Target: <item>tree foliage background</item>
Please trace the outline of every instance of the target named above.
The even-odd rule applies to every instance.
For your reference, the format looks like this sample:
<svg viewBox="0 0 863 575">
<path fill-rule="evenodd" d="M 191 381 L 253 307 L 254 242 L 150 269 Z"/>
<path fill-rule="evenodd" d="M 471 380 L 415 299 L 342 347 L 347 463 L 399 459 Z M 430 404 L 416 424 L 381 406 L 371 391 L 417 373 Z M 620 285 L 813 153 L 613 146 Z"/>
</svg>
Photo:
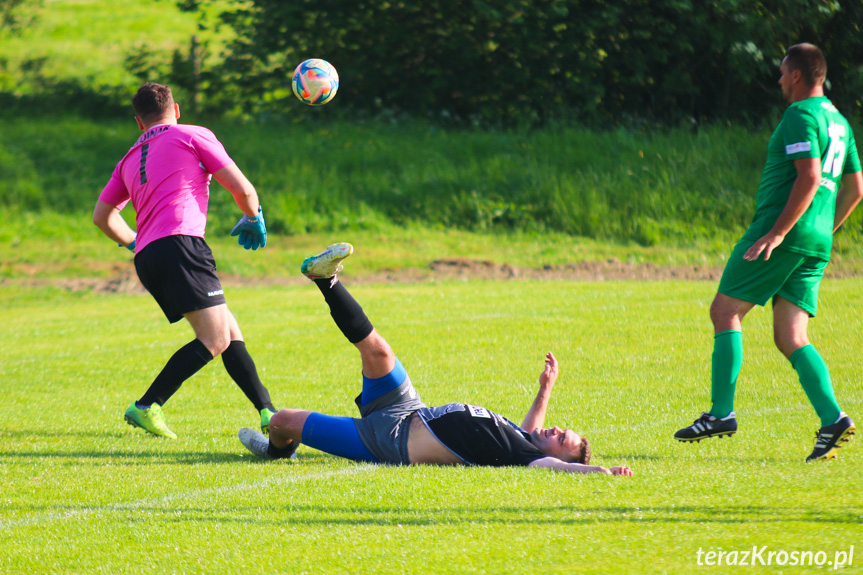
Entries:
<svg viewBox="0 0 863 575">
<path fill-rule="evenodd" d="M 223 110 L 239 106 L 249 110 L 284 110 L 293 69 L 302 59 L 321 57 L 335 65 L 341 76 L 340 107 L 367 114 L 402 113 L 458 122 L 535 124 L 560 119 L 605 125 L 648 121 L 671 124 L 709 120 L 757 120 L 779 103 L 777 66 L 787 46 L 808 40 L 824 48 L 829 63 L 830 96 L 845 113 L 859 116 L 863 108 L 863 2 L 852 0 L 298 0 L 254 0 L 238 2 L 219 1 L 222 22 L 238 32 L 218 70 L 202 70 L 204 97 L 211 108 Z M 178 4 L 186 10 L 212 13 L 212 0 L 181 0 Z"/>
<path fill-rule="evenodd" d="M 0 30 L 6 29 L 13 32 L 17 30 L 31 22 L 34 16 L 33 12 L 43 4 L 42 0 L 0 0 Z"/>
</svg>

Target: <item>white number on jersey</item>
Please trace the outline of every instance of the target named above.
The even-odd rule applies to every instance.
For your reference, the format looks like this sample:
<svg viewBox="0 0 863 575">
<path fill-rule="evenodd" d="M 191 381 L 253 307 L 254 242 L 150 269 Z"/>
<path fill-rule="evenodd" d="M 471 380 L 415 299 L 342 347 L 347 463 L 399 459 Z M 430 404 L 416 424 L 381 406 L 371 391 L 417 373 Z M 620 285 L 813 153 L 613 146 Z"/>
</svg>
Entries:
<svg viewBox="0 0 863 575">
<path fill-rule="evenodd" d="M 847 150 L 844 138 L 846 135 L 846 130 L 843 125 L 835 124 L 831 124 L 828 129 L 829 142 L 829 146 L 823 162 L 822 172 L 836 178 L 840 176 L 843 168 Z"/>
</svg>

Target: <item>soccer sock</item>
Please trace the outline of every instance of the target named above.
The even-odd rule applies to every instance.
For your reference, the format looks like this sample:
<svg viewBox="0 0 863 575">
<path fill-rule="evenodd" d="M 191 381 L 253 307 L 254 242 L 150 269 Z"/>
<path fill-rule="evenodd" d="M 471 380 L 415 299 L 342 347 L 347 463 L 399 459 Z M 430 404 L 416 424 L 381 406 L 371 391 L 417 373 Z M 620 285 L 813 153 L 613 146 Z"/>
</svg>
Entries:
<svg viewBox="0 0 863 575">
<path fill-rule="evenodd" d="M 833 424 L 839 416 L 840 410 L 833 389 L 828 367 L 816 349 L 810 344 L 797 349 L 790 357 L 791 366 L 797 371 L 800 382 L 806 394 L 821 420 L 822 427 Z"/>
<path fill-rule="evenodd" d="M 365 406 L 389 392 L 399 387 L 407 379 L 407 373 L 400 361 L 396 358 L 393 370 L 388 374 L 379 378 L 369 378 L 364 375 L 360 403 Z"/>
<path fill-rule="evenodd" d="M 288 458 L 295 452 L 296 448 L 293 442 L 289 442 L 287 446 L 283 448 L 277 448 L 270 439 L 267 450 L 267 454 L 274 459 L 279 459 Z"/>
<path fill-rule="evenodd" d="M 195 339 L 177 351 L 170 359 L 138 403 L 148 405 L 155 403 L 162 405 L 178 390 L 184 381 L 196 373 L 214 358 L 201 340 Z"/>
<path fill-rule="evenodd" d="M 735 330 L 728 330 L 716 334 L 714 340 L 714 347 L 712 357 L 712 379 L 711 394 L 712 406 L 709 414 L 715 417 L 722 418 L 728 415 L 734 408 L 734 399 L 737 379 L 742 365 L 743 351 L 742 332 Z"/>
<path fill-rule="evenodd" d="M 333 284 L 331 278 L 326 278 L 313 281 L 321 291 L 330 309 L 331 314 L 337 326 L 351 343 L 355 344 L 366 338 L 373 331 L 373 326 L 359 304 L 341 283 L 337 281 Z"/>
<path fill-rule="evenodd" d="M 265 408 L 276 411 L 271 401 L 268 391 L 259 378 L 254 361 L 248 352 L 244 341 L 235 339 L 221 355 L 226 371 L 259 412 Z"/>
</svg>

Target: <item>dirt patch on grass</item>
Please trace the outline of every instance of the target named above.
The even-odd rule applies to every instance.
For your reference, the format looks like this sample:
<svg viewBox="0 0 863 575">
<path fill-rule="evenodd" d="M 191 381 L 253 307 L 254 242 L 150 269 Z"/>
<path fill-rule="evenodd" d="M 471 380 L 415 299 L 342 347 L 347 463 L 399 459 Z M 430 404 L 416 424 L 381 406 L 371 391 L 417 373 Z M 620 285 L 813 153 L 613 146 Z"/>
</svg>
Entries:
<svg viewBox="0 0 863 575">
<path fill-rule="evenodd" d="M 722 269 L 694 266 L 680 266 L 674 267 L 622 262 L 615 259 L 597 262 L 581 262 L 559 266 L 544 266 L 540 268 L 517 267 L 509 264 L 465 259 L 443 259 L 431 262 L 428 266 L 396 270 L 386 268 L 370 273 L 349 276 L 352 283 L 413 283 L 433 281 L 468 280 L 508 280 L 607 281 L 637 280 L 646 281 L 672 280 L 717 281 Z M 145 293 L 131 262 L 128 266 L 118 265 L 108 277 L 91 278 L 83 277 L 55 279 L 44 279 L 10 280 L 0 281 L 0 285 L 7 284 L 16 284 L 36 287 L 50 285 L 71 291 L 91 291 L 97 293 Z M 261 285 L 296 285 L 308 281 L 298 274 L 292 277 L 267 277 L 261 278 L 221 274 L 222 283 L 227 287 L 234 285 L 248 286 Z"/>
<path fill-rule="evenodd" d="M 519 267 L 504 263 L 465 259 L 442 259 L 433 261 L 428 266 L 396 270 L 385 268 L 374 272 L 347 276 L 354 284 L 389 283 L 413 283 L 435 281 L 478 280 L 621 281 L 661 281 L 674 280 L 719 282 L 723 267 L 697 266 L 661 266 L 656 264 L 623 262 L 616 259 L 573 263 L 559 266 L 545 266 L 538 268 Z M 72 291 L 91 291 L 97 293 L 145 293 L 131 262 L 127 265 L 116 265 L 108 277 L 90 278 L 85 277 L 57 279 L 0 280 L 0 286 L 16 284 L 35 287 L 49 285 Z M 237 286 L 298 285 L 308 281 L 298 274 L 291 277 L 252 277 L 220 274 L 224 287 Z M 831 262 L 826 275 L 833 278 L 856 277 L 863 275 L 863 270 L 853 265 L 844 265 L 841 260 Z"/>
<path fill-rule="evenodd" d="M 440 260 L 430 263 L 430 274 L 446 277 L 475 277 L 485 279 L 536 279 L 590 281 L 619 280 L 641 280 L 650 281 L 676 279 L 705 281 L 718 279 L 722 269 L 693 266 L 662 266 L 624 262 L 614 259 L 603 261 L 581 262 L 557 266 L 546 265 L 540 268 L 519 268 L 506 264 L 496 264 L 491 261 L 455 260 Z"/>
<path fill-rule="evenodd" d="M 146 289 L 141 285 L 133 266 L 130 269 L 119 271 L 113 276 L 106 278 L 70 278 L 57 280 L 56 285 L 69 291 L 92 291 L 96 293 L 146 293 Z"/>
<path fill-rule="evenodd" d="M 719 279 L 722 269 L 693 266 L 659 266 L 652 264 L 627 263 L 614 259 L 603 261 L 581 262 L 557 266 L 548 265 L 538 268 L 519 267 L 504 263 L 464 259 L 443 259 L 431 262 L 427 267 L 402 270 L 383 269 L 372 274 L 352 278 L 356 283 L 391 282 L 408 282 L 462 280 L 501 280 L 608 281 L 639 280 L 643 281 L 680 280 L 707 281 Z"/>
</svg>

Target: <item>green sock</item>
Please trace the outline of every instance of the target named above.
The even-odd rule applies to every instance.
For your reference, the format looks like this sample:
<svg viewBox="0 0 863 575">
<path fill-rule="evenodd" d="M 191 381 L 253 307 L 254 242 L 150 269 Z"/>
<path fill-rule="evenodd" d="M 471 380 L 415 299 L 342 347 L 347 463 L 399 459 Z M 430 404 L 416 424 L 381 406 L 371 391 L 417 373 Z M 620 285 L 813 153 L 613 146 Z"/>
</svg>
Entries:
<svg viewBox="0 0 863 575">
<path fill-rule="evenodd" d="M 797 371 L 801 385 L 821 420 L 822 427 L 833 424 L 839 417 L 840 409 L 836 400 L 828 368 L 826 364 L 816 349 L 810 344 L 797 349 L 790 357 L 791 366 Z"/>
<path fill-rule="evenodd" d="M 714 340 L 714 348 L 712 356 L 712 378 L 711 395 L 712 405 L 710 415 L 720 418 L 727 416 L 734 408 L 733 404 L 737 380 L 742 364 L 743 354 L 742 331 L 728 330 L 716 334 Z"/>
</svg>

